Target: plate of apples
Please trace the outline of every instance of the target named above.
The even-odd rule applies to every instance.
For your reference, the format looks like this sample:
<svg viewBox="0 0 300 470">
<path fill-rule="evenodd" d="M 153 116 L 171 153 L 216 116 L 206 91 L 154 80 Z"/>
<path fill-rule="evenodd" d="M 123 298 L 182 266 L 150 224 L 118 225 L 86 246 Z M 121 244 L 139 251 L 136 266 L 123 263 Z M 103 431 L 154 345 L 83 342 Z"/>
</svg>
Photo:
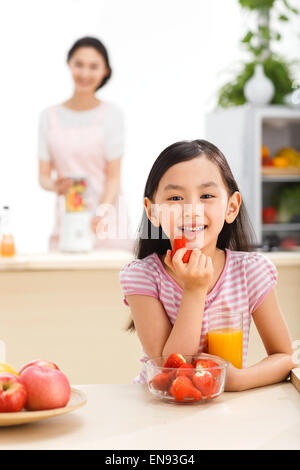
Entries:
<svg viewBox="0 0 300 470">
<path fill-rule="evenodd" d="M 0 426 L 9 426 L 23 424 L 53 417 L 71 412 L 85 405 L 87 401 L 86 395 L 81 391 L 71 386 L 67 377 L 54 362 L 46 360 L 35 360 L 24 365 L 18 373 L 13 367 L 5 363 L 0 363 Z"/>
</svg>

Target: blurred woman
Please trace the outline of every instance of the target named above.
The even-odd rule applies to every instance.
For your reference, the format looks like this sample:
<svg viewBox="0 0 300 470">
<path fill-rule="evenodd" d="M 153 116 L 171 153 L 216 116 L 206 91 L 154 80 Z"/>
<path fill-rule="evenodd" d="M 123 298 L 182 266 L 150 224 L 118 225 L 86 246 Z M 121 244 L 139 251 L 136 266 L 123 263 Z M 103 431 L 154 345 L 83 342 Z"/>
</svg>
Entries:
<svg viewBox="0 0 300 470">
<path fill-rule="evenodd" d="M 62 216 L 65 204 L 64 197 L 72 185 L 71 175 L 85 176 L 88 181 L 93 216 L 91 220 L 91 225 L 94 232 L 98 234 L 104 230 L 104 221 L 108 205 L 113 205 L 116 211 L 116 237 L 104 239 L 96 236 L 95 241 L 95 248 L 111 248 L 131 250 L 133 242 L 127 237 L 118 238 L 119 202 L 120 195 L 123 225 L 125 212 L 125 222 L 129 227 L 129 220 L 124 197 L 120 188 L 120 178 L 121 162 L 124 149 L 124 124 L 123 115 L 119 107 L 111 102 L 101 100 L 96 97 L 96 92 L 105 85 L 110 78 L 112 73 L 106 48 L 98 39 L 91 37 L 85 37 L 76 41 L 69 51 L 67 57 L 67 62 L 70 69 L 74 84 L 73 96 L 64 102 L 50 107 L 41 112 L 39 124 L 39 183 L 44 189 L 55 192 L 57 196 L 54 230 L 50 238 L 50 250 L 58 250 Z M 54 170 L 55 178 L 51 177 Z"/>
</svg>

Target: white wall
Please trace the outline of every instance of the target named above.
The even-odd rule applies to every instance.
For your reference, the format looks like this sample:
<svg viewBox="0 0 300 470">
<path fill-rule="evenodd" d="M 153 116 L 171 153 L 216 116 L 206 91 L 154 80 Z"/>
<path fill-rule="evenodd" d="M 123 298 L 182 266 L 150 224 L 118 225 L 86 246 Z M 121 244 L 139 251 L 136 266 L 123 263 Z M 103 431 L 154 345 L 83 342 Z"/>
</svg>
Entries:
<svg viewBox="0 0 300 470">
<path fill-rule="evenodd" d="M 214 108 L 217 90 L 231 75 L 223 71 L 235 69 L 243 55 L 239 41 L 245 31 L 247 18 L 236 0 L 140 0 L 12 0 L 1 3 L 0 46 L 1 50 L 0 111 L 1 146 L 0 151 L 0 205 L 10 204 L 12 210 L 14 231 L 18 252 L 38 252 L 47 250 L 48 238 L 53 222 L 54 195 L 41 189 L 38 184 L 37 147 L 37 129 L 39 112 L 44 108 L 67 99 L 72 94 L 72 83 L 65 60 L 67 51 L 75 40 L 84 35 L 98 36 L 107 45 L 113 69 L 113 77 L 107 86 L 99 92 L 99 98 L 113 100 L 123 107 L 127 121 L 127 144 L 123 162 L 122 185 L 128 200 L 133 230 L 135 231 L 142 212 L 142 200 L 144 187 L 149 170 L 160 152 L 168 145 L 181 139 L 204 138 L 204 114 Z M 300 25 L 294 20 L 285 41 L 284 52 L 295 58 L 298 45 L 292 33 Z"/>
</svg>

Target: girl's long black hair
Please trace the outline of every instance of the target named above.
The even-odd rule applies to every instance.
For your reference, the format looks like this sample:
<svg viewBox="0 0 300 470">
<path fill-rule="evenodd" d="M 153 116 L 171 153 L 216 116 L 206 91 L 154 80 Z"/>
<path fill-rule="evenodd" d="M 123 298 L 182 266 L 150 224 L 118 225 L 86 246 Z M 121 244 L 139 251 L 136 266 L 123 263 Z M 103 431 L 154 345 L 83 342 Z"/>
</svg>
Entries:
<svg viewBox="0 0 300 470">
<path fill-rule="evenodd" d="M 150 171 L 145 187 L 144 196 L 154 202 L 154 195 L 158 187 L 160 180 L 164 174 L 169 168 L 178 163 L 191 160 L 196 157 L 203 155 L 213 163 L 218 166 L 225 186 L 230 197 L 236 191 L 240 192 L 237 184 L 226 159 L 222 152 L 214 145 L 208 141 L 199 139 L 190 141 L 180 141 L 169 146 L 164 150 L 161 153 L 155 161 Z M 243 199 L 238 214 L 233 223 L 229 224 L 225 221 L 217 241 L 217 248 L 224 250 L 226 248 L 235 251 L 252 251 L 254 246 L 257 244 L 256 236 L 246 209 Z M 169 239 L 163 231 L 161 227 L 154 226 L 148 218 L 144 209 L 138 230 L 139 236 L 134 247 L 134 257 L 137 259 L 142 259 L 155 252 L 159 255 L 165 254 L 168 249 L 172 249 L 171 244 Z M 126 330 L 135 331 L 133 320 L 132 319 Z"/>
</svg>

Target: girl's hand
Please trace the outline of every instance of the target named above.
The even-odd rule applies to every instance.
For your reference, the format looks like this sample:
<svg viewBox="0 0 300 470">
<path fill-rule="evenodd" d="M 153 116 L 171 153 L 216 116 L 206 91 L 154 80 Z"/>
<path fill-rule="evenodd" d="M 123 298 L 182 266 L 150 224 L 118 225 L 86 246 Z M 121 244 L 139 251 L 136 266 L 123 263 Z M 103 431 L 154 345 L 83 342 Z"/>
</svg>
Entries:
<svg viewBox="0 0 300 470">
<path fill-rule="evenodd" d="M 54 191 L 59 195 L 65 195 L 71 187 L 73 183 L 72 179 L 64 177 L 59 177 L 54 183 Z"/>
<path fill-rule="evenodd" d="M 226 370 L 226 375 L 224 391 L 240 391 L 242 390 L 241 379 L 241 371 L 242 369 L 237 368 L 230 363 Z"/>
<path fill-rule="evenodd" d="M 171 250 L 168 250 L 164 260 L 166 264 L 174 274 L 182 280 L 185 289 L 193 290 L 196 289 L 202 289 L 207 291 L 213 275 L 213 266 L 211 257 L 207 256 L 202 253 L 200 249 L 194 249 L 191 254 L 188 263 L 183 263 L 182 258 L 188 248 L 182 248 L 177 250 L 172 259 L 171 256 Z"/>
</svg>

